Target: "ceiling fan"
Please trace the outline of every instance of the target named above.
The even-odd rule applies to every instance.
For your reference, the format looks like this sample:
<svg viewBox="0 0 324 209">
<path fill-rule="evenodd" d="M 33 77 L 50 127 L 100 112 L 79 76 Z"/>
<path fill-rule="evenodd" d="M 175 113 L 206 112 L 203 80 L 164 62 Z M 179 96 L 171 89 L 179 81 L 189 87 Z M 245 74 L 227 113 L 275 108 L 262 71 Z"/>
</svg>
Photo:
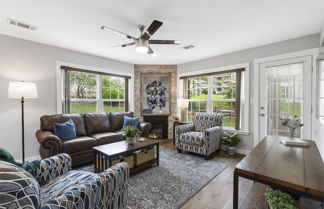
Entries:
<svg viewBox="0 0 324 209">
<path fill-rule="evenodd" d="M 145 30 L 145 26 L 141 25 L 139 27 L 141 34 L 139 38 L 136 38 L 132 36 L 114 29 L 110 27 L 104 26 L 101 27 L 102 30 L 107 30 L 132 40 L 132 42 L 124 44 L 122 44 L 112 47 L 121 47 L 123 48 L 128 46 L 135 45 L 136 49 L 137 52 L 141 53 L 145 53 L 155 55 L 154 51 L 152 49 L 149 45 L 153 44 L 174 45 L 179 45 L 181 41 L 173 40 L 158 40 L 150 39 L 155 32 L 161 27 L 163 23 L 161 21 L 155 20 L 154 20 L 149 27 Z"/>
</svg>

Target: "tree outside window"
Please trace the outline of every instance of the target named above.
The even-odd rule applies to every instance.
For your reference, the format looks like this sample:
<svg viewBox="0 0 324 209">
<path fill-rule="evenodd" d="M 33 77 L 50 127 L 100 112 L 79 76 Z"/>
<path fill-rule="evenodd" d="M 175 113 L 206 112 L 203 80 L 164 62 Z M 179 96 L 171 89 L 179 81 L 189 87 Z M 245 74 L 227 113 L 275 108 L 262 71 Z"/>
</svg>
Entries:
<svg viewBox="0 0 324 209">
<path fill-rule="evenodd" d="M 69 81 L 70 87 L 65 87 L 67 92 L 68 90 L 70 97 L 69 99 L 70 103 L 70 113 L 104 112 L 120 112 L 125 111 L 125 78 L 90 73 L 74 71 L 69 71 L 69 75 L 66 79 L 70 79 Z"/>
</svg>

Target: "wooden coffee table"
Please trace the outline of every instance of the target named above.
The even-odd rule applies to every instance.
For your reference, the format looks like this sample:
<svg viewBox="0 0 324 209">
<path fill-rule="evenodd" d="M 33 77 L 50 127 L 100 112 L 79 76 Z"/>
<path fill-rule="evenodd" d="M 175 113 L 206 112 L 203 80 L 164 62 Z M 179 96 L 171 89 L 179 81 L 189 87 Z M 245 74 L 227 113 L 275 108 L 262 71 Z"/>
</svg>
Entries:
<svg viewBox="0 0 324 209">
<path fill-rule="evenodd" d="M 142 142 L 138 141 L 133 145 L 129 145 L 124 141 L 117 142 L 103 145 L 94 147 L 95 155 L 95 172 L 100 172 L 112 166 L 112 161 L 114 160 L 123 159 L 130 156 L 135 154 L 137 151 L 141 151 L 152 148 L 155 148 L 155 157 L 151 160 L 140 165 L 134 165 L 134 167 L 130 169 L 130 175 L 152 166 L 159 166 L 159 141 L 154 140 L 150 139 L 146 139 Z"/>
</svg>

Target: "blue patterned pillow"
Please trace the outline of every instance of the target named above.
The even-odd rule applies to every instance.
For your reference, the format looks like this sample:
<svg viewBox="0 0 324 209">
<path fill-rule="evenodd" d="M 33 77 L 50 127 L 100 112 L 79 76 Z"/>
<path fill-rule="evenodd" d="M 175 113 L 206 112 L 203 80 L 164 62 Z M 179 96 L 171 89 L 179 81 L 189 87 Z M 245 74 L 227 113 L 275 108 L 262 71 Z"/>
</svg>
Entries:
<svg viewBox="0 0 324 209">
<path fill-rule="evenodd" d="M 138 117 L 131 118 L 131 117 L 124 116 L 124 118 L 123 127 L 128 126 L 134 126 L 138 127 L 139 119 Z"/>
<path fill-rule="evenodd" d="M 71 119 L 66 122 L 62 124 L 56 123 L 54 125 L 54 134 L 60 138 L 60 139 L 65 140 L 70 140 L 76 138 L 76 132 L 75 125 L 72 119 Z"/>
</svg>

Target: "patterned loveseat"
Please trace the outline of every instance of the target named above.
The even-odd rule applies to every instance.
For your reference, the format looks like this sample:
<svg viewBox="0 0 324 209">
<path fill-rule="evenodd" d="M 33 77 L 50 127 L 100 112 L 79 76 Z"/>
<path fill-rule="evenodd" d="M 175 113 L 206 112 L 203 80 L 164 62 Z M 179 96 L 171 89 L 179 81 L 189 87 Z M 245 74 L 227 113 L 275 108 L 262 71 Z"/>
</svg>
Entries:
<svg viewBox="0 0 324 209">
<path fill-rule="evenodd" d="M 193 123 L 190 123 L 185 125 L 177 126 L 175 129 L 175 143 L 179 153 L 183 150 L 200 154 L 204 155 L 205 159 L 209 159 L 209 156 L 214 152 L 220 149 L 221 136 L 223 135 L 223 130 L 222 125 L 223 115 L 218 113 L 196 113 L 193 119 Z"/>
<path fill-rule="evenodd" d="M 125 207 L 127 196 L 129 169 L 127 163 L 120 163 L 98 174 L 82 171 L 71 170 L 71 159 L 69 155 L 65 154 L 61 154 L 42 160 L 37 170 L 37 177 L 38 181 L 31 175 L 22 168 L 8 162 L 0 161 L 0 208 L 10 208 L 14 209 L 18 208 L 39 209 L 105 209 L 116 209 Z M 40 187 L 39 183 L 45 185 Z"/>
</svg>

